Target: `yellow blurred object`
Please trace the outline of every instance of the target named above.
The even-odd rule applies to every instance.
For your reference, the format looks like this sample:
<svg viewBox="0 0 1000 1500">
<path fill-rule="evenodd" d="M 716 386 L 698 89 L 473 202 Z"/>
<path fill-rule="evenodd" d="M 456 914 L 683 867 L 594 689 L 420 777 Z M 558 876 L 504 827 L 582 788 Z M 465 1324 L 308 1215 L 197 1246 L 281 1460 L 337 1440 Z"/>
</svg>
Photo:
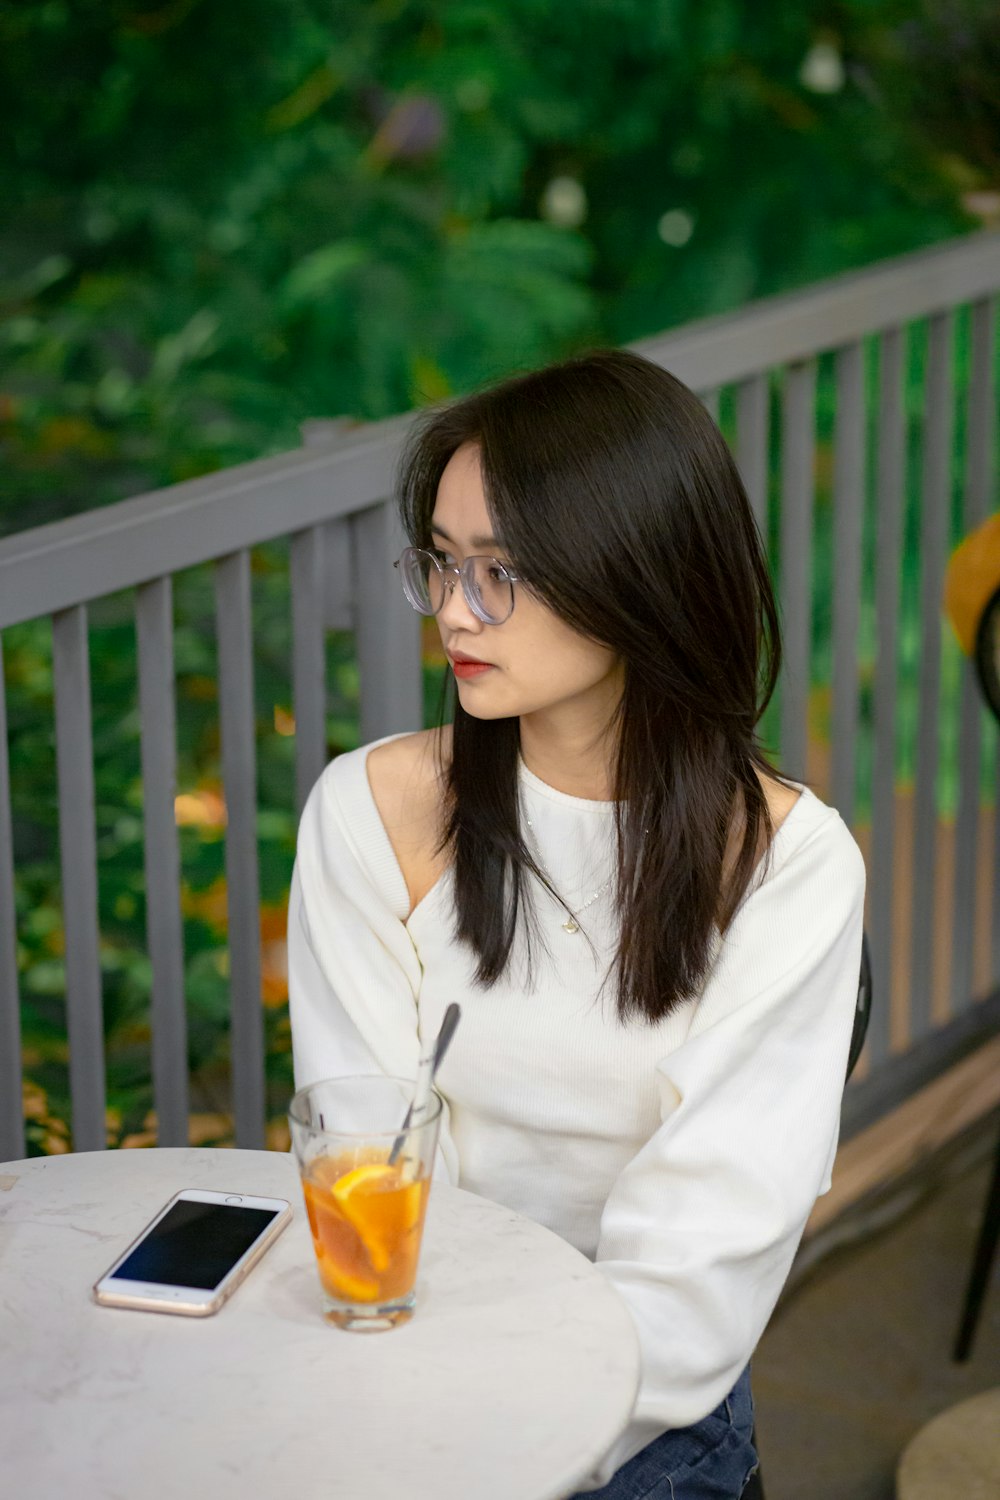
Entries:
<svg viewBox="0 0 1000 1500">
<path fill-rule="evenodd" d="M 260 907 L 261 968 L 261 996 L 263 1004 L 270 1009 L 286 1004 L 288 997 L 288 979 L 286 935 L 287 927 L 287 899 L 279 903 Z"/>
<path fill-rule="evenodd" d="M 290 1149 L 291 1141 L 290 1132 L 287 1117 L 281 1116 L 268 1121 L 265 1128 L 265 1146 L 268 1151 L 286 1152 Z"/>
<path fill-rule="evenodd" d="M 225 801 L 219 790 L 213 787 L 206 786 L 189 793 L 179 793 L 174 800 L 175 822 L 180 826 L 198 826 L 212 828 L 224 828 L 227 822 L 227 811 Z"/>
<path fill-rule="evenodd" d="M 961 542 L 952 555 L 946 571 L 944 594 L 944 608 L 952 623 L 962 650 L 968 656 L 973 656 L 979 625 L 987 605 L 1000 586 L 1000 511 L 991 517 Z"/>
<path fill-rule="evenodd" d="M 233 1144 L 233 1122 L 231 1116 L 219 1113 L 196 1113 L 188 1115 L 188 1143 L 193 1146 L 208 1144 L 215 1146 L 228 1146 Z"/>
<path fill-rule="evenodd" d="M 22 1112 L 25 1119 L 44 1120 L 48 1112 L 47 1096 L 39 1086 L 29 1080 L 25 1079 L 22 1084 Z"/>
<path fill-rule="evenodd" d="M 222 935 L 227 931 L 228 915 L 228 895 L 225 877 L 220 876 L 207 887 L 199 890 L 193 890 L 186 884 L 182 886 L 181 897 L 182 913 L 188 917 L 196 917 Z"/>
</svg>

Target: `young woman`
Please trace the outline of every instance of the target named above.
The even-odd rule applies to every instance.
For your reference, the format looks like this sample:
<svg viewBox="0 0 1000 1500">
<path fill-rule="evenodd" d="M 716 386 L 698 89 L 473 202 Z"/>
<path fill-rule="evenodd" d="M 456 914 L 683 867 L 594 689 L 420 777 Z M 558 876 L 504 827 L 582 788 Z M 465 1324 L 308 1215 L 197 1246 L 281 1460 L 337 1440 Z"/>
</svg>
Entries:
<svg viewBox="0 0 1000 1500">
<path fill-rule="evenodd" d="M 447 1004 L 458 998 L 463 1018 L 437 1079 L 447 1107 L 438 1169 L 451 1180 L 541 1221 L 596 1261 L 631 1309 L 641 1344 L 644 1376 L 631 1424 L 583 1489 L 607 1499 L 738 1497 L 754 1465 L 748 1361 L 775 1303 L 815 1197 L 829 1185 L 859 977 L 865 868 L 839 815 L 767 763 L 754 733 L 779 671 L 778 623 L 764 556 L 740 478 L 724 441 L 697 399 L 667 372 L 628 352 L 582 357 L 468 397 L 421 420 L 403 458 L 399 495 L 410 544 L 397 564 L 410 603 L 437 621 L 458 694 L 453 726 L 391 738 L 338 757 L 323 774 L 303 814 L 289 916 L 291 1011 L 297 1085 L 356 1070 L 413 1076 L 421 1038 L 435 1035 Z"/>
</svg>

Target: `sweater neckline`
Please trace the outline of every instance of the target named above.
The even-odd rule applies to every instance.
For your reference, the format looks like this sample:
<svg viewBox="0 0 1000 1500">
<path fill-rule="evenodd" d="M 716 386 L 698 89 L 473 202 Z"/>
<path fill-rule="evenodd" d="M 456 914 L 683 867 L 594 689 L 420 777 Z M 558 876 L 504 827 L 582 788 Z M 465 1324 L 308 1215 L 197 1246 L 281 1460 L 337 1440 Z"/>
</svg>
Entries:
<svg viewBox="0 0 1000 1500">
<path fill-rule="evenodd" d="M 519 752 L 518 759 L 518 773 L 522 784 L 541 796 L 559 805 L 586 813 L 602 815 L 613 814 L 616 805 L 614 801 L 582 798 L 562 792 L 544 781 L 529 769 Z M 774 834 L 774 840 L 780 839 L 789 823 L 797 819 L 800 808 L 813 794 L 805 784 L 791 783 L 799 788 L 799 795 Z"/>
<path fill-rule="evenodd" d="M 529 769 L 519 752 L 518 757 L 518 774 L 523 785 L 543 797 L 559 805 L 588 813 L 606 814 L 613 813 L 616 805 L 614 801 L 597 799 L 586 799 L 562 792 L 541 779 Z"/>
</svg>

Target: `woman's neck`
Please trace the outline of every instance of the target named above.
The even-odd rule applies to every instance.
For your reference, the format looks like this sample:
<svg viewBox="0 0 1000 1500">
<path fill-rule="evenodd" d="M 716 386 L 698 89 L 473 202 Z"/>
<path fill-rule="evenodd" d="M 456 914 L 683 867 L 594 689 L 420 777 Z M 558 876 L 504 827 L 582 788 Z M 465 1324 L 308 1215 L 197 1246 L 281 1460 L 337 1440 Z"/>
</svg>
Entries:
<svg viewBox="0 0 1000 1500">
<path fill-rule="evenodd" d="M 520 718 L 520 753 L 528 770 L 548 785 L 565 794 L 591 800 L 614 800 L 613 738 L 607 726 L 595 732 L 593 724 L 540 722 L 538 715 L 525 715 Z"/>
</svg>

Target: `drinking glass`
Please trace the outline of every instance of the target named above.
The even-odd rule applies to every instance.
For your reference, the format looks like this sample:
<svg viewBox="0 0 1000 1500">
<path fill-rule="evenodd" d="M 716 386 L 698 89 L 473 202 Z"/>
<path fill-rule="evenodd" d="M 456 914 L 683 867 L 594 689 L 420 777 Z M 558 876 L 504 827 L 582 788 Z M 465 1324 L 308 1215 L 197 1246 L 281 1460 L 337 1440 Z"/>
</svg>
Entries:
<svg viewBox="0 0 1000 1500">
<path fill-rule="evenodd" d="M 288 1111 L 322 1291 L 325 1318 L 334 1326 L 352 1331 L 380 1331 L 399 1325 L 412 1317 L 415 1301 L 415 1279 L 442 1109 L 441 1097 L 434 1090 L 420 1118 L 403 1128 L 415 1081 L 379 1075 L 361 1075 L 319 1081 L 295 1093 Z"/>
</svg>

